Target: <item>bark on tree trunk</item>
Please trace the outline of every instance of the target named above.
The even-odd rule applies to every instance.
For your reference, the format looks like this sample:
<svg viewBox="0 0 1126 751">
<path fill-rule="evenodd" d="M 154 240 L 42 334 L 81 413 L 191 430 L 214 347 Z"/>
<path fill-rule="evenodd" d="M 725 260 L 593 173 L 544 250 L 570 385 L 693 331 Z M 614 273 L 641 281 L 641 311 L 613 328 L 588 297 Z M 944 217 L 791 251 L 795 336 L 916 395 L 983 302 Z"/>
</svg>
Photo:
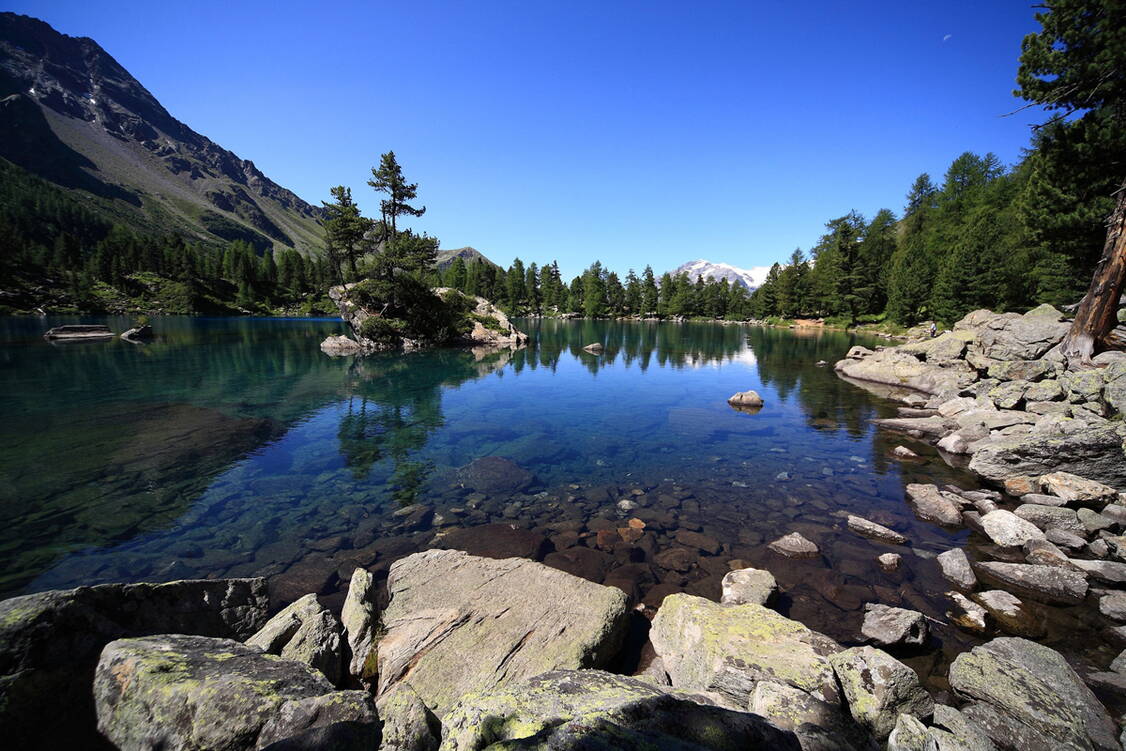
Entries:
<svg viewBox="0 0 1126 751">
<path fill-rule="evenodd" d="M 1095 270 L 1088 292 L 1080 303 L 1070 330 L 1062 342 L 1062 352 L 1070 364 L 1090 365 L 1096 345 L 1106 347 L 1109 343 L 1106 338 L 1117 324 L 1117 309 L 1126 275 L 1126 180 L 1117 192 L 1116 207 L 1108 219 L 1107 234 L 1102 256 Z"/>
</svg>

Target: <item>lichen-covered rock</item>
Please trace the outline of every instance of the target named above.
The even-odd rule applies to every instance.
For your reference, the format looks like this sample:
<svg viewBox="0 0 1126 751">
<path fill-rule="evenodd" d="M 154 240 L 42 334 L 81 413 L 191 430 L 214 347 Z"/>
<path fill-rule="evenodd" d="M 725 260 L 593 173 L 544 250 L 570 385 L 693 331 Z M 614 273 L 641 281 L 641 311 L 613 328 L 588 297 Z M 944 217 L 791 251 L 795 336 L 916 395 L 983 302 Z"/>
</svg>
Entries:
<svg viewBox="0 0 1126 751">
<path fill-rule="evenodd" d="M 436 751 L 441 738 L 441 723 L 427 708 L 415 691 L 406 683 L 398 683 L 377 701 L 376 707 L 382 727 L 382 738 L 379 751 Z"/>
<path fill-rule="evenodd" d="M 984 575 L 1029 598 L 1048 604 L 1070 605 L 1082 602 L 1086 595 L 1088 587 L 1084 574 L 1064 568 L 1029 564 L 998 562 L 982 562 L 975 565 L 977 573 Z"/>
<path fill-rule="evenodd" d="M 767 605 L 777 592 L 778 587 L 775 578 L 769 571 L 752 568 L 743 568 L 726 573 L 721 581 L 722 593 L 721 602 L 725 604 L 746 604 Z"/>
<path fill-rule="evenodd" d="M 976 576 L 964 551 L 960 548 L 955 548 L 938 555 L 936 559 L 940 567 L 942 576 L 956 586 L 964 590 L 972 590 L 977 584 Z"/>
<path fill-rule="evenodd" d="M 960 526 L 962 522 L 961 510 L 960 506 L 941 493 L 935 485 L 911 483 L 906 486 L 907 498 L 915 513 L 922 520 L 945 526 Z"/>
<path fill-rule="evenodd" d="M 353 572 L 341 614 L 341 619 L 348 643 L 351 656 L 348 668 L 351 675 L 359 679 L 367 685 L 374 681 L 376 674 L 375 645 L 376 613 L 376 588 L 374 576 L 364 569 L 357 568 Z"/>
<path fill-rule="evenodd" d="M 803 751 L 848 751 L 867 747 L 863 735 L 842 706 L 821 701 L 792 686 L 770 681 L 760 681 L 756 686 L 749 705 L 750 712 L 765 718 L 778 727 L 792 732 L 797 736 Z"/>
<path fill-rule="evenodd" d="M 377 645 L 379 695 L 405 680 L 439 718 L 463 695 L 471 691 L 488 691 L 552 670 L 604 666 L 617 652 L 624 637 L 629 613 L 627 596 L 618 588 L 601 586 L 535 562 L 522 559 L 483 559 L 452 550 L 432 550 L 402 558 L 391 566 L 387 583 L 390 600 L 380 619 L 385 632 Z"/>
<path fill-rule="evenodd" d="M 1011 593 L 1001 590 L 991 590 L 973 594 L 972 598 L 987 610 L 997 624 L 1008 634 L 1037 638 L 1043 635 L 1045 630 L 1042 617 Z"/>
<path fill-rule="evenodd" d="M 164 584 L 111 584 L 43 592 L 0 601 L 0 725 L 5 731 L 5 741 L 19 748 L 51 748 L 86 747 L 96 742 L 94 707 L 89 687 L 103 646 L 117 638 L 173 632 L 246 639 L 268 620 L 268 593 L 265 579 L 229 579 L 169 582 Z"/>
<path fill-rule="evenodd" d="M 982 516 L 981 524 L 986 533 L 995 544 L 1004 547 L 1020 547 L 1030 540 L 1035 539 L 1044 539 L 1044 533 L 1033 524 L 1006 510 L 998 509 Z"/>
<path fill-rule="evenodd" d="M 553 671 L 509 687 L 466 695 L 444 718 L 442 751 L 478 751 L 486 748 L 598 749 L 630 751 L 709 749 L 736 751 L 755 748 L 797 751 L 801 748 L 793 734 L 778 728 L 757 715 L 699 703 L 705 698 L 674 694 L 636 679 L 595 670 Z"/>
<path fill-rule="evenodd" d="M 1044 491 L 1062 499 L 1066 502 L 1101 504 L 1113 502 L 1117 497 L 1116 489 L 1099 482 L 1067 472 L 1057 471 L 1040 476 L 1037 481 L 1040 486 Z"/>
<path fill-rule="evenodd" d="M 919 646 L 925 643 L 928 635 L 928 629 L 925 615 L 916 611 L 888 606 L 876 603 L 867 603 L 865 607 L 865 614 L 861 630 L 862 635 L 878 646 L 909 645 Z"/>
<path fill-rule="evenodd" d="M 371 749 L 378 741 L 378 726 L 374 707 L 368 694 L 358 691 L 336 692 L 322 674 L 303 664 L 269 655 L 231 640 L 181 635 L 163 635 L 113 641 L 103 649 L 93 684 L 99 731 L 119 749 L 254 749 L 294 738 L 328 740 L 341 749 Z"/>
<path fill-rule="evenodd" d="M 1040 644 L 1017 637 L 1001 637 L 959 655 L 950 667 L 950 685 L 962 696 L 987 703 L 1003 714 L 1050 740 L 1055 749 L 1119 749 L 1114 724 L 1101 704 L 1059 653 Z"/>
<path fill-rule="evenodd" d="M 900 714 L 896 720 L 895 725 L 887 739 L 887 751 L 927 751 L 927 727 L 915 717 L 909 714 Z"/>
<path fill-rule="evenodd" d="M 1086 528 L 1079 520 L 1075 510 L 1063 507 L 1029 503 L 1024 503 L 1013 512 L 1018 516 L 1042 530 L 1054 528 L 1085 536 L 1087 532 Z"/>
<path fill-rule="evenodd" d="M 688 594 L 674 594 L 665 598 L 651 626 L 650 639 L 656 652 L 661 657 L 673 687 L 686 690 L 715 692 L 728 698 L 734 706 L 745 707 L 757 683 L 762 680 L 786 683 L 828 703 L 840 703 L 837 687 L 827 656 L 841 648 L 833 640 L 762 606 L 750 604 L 727 606 Z"/>
<path fill-rule="evenodd" d="M 1024 435 L 997 436 L 978 445 L 969 466 L 970 470 L 991 481 L 1000 482 L 1014 473 L 1037 476 L 1059 470 L 1073 473 L 1118 488 L 1126 488 L 1126 454 L 1123 447 L 1126 431 L 1123 427 L 1058 416 L 1044 416 L 1031 433 Z"/>
<path fill-rule="evenodd" d="M 996 747 L 986 734 L 958 710 L 944 704 L 936 704 L 932 721 L 934 727 L 928 730 L 928 735 L 935 738 L 934 751 L 995 751 Z"/>
<path fill-rule="evenodd" d="M 308 594 L 292 603 L 277 614 L 258 632 L 246 640 L 246 644 L 268 653 L 304 663 L 323 673 L 333 685 L 341 685 L 344 656 L 341 625 L 334 615 L 319 603 L 315 594 Z"/>
<path fill-rule="evenodd" d="M 853 719 L 879 740 L 885 740 L 893 730 L 899 715 L 903 713 L 926 719 L 932 715 L 934 702 L 920 683 L 918 677 L 913 670 L 886 653 L 872 647 L 856 647 L 828 656 L 839 681 Z"/>
</svg>

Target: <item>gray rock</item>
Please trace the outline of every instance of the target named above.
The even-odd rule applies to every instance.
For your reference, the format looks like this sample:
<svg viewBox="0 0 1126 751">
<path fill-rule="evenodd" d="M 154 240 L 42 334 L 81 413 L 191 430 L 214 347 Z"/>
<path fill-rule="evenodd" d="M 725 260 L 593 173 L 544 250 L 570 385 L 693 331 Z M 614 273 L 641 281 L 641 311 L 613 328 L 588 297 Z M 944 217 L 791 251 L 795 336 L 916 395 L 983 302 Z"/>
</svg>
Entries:
<svg viewBox="0 0 1126 751">
<path fill-rule="evenodd" d="M 304 664 L 267 655 L 232 640 L 180 635 L 162 635 L 113 641 L 102 652 L 93 684 L 99 731 L 118 748 L 253 749 L 288 740 L 294 743 L 314 738 L 342 749 L 371 749 L 378 741 L 378 723 L 370 697 L 361 691 L 335 692 L 323 675 Z"/>
<path fill-rule="evenodd" d="M 960 548 L 955 548 L 938 555 L 936 558 L 944 578 L 961 589 L 969 591 L 976 586 L 977 580 L 965 552 Z"/>
<path fill-rule="evenodd" d="M 1110 668 L 1113 672 L 1117 672 L 1121 674 L 1126 674 L 1126 650 L 1123 650 L 1111 663 Z"/>
<path fill-rule="evenodd" d="M 43 335 L 46 340 L 84 339 L 104 339 L 114 337 L 113 333 L 106 325 L 96 324 L 73 324 L 55 327 L 50 329 Z"/>
<path fill-rule="evenodd" d="M 1070 559 L 1070 563 L 1085 573 L 1089 578 L 1114 584 L 1121 584 L 1126 583 L 1126 563 L 1098 560 Z"/>
<path fill-rule="evenodd" d="M 427 708 L 415 691 L 406 682 L 400 682 L 377 700 L 376 707 L 382 726 L 382 739 L 378 751 L 437 751 L 441 737 L 441 723 Z"/>
<path fill-rule="evenodd" d="M 1033 565 L 1056 566 L 1066 568 L 1076 569 L 1075 565 L 1061 549 L 1049 541 L 1045 540 L 1031 540 L 1023 546 L 1026 562 Z"/>
<path fill-rule="evenodd" d="M 1057 380 L 1051 379 L 1040 381 L 1036 383 L 1030 384 L 1025 393 L 1025 399 L 1030 402 L 1055 402 L 1063 399 L 1064 396 L 1063 391 Z"/>
<path fill-rule="evenodd" d="M 1103 615 L 1113 620 L 1120 622 L 1126 622 L 1126 593 L 1122 592 L 1115 592 L 1110 594 L 1105 595 L 1099 599 L 1098 604 L 1099 612 Z"/>
<path fill-rule="evenodd" d="M 813 558 L 819 556 L 820 552 L 818 546 L 797 532 L 793 532 L 770 543 L 768 547 L 772 551 L 787 558 Z"/>
<path fill-rule="evenodd" d="M 959 655 L 950 667 L 950 684 L 962 696 L 990 704 L 999 712 L 1028 727 L 1055 743 L 1056 748 L 1081 749 L 1118 749 L 1114 724 L 1094 695 L 1058 652 L 1026 639 L 1011 637 L 1000 637 Z"/>
<path fill-rule="evenodd" d="M 727 606 L 687 594 L 674 594 L 665 598 L 651 626 L 650 639 L 656 652 L 662 659 L 673 687 L 684 690 L 713 692 L 727 698 L 733 706 L 746 707 L 756 683 L 763 680 L 781 681 L 822 700 L 836 705 L 840 700 L 833 671 L 826 656 L 840 649 L 834 641 L 764 607 L 752 604 Z"/>
<path fill-rule="evenodd" d="M 1020 599 L 1008 592 L 1001 590 L 991 590 L 970 595 L 974 600 L 986 609 L 1001 629 L 1010 634 L 1035 638 L 1043 635 L 1044 627 L 1041 621 Z"/>
<path fill-rule="evenodd" d="M 991 363 L 987 370 L 988 376 L 1003 381 L 1019 381 L 1032 382 L 1044 377 L 1051 369 L 1051 365 L 1043 360 L 1009 360 Z M 1030 385 L 1024 382 L 1022 389 Z"/>
<path fill-rule="evenodd" d="M 1020 547 L 1030 540 L 1039 539 L 1044 539 L 1044 533 L 1034 525 L 1011 512 L 1004 510 L 996 510 L 981 517 L 982 527 L 993 542 L 1003 547 Z"/>
<path fill-rule="evenodd" d="M 894 572 L 900 567 L 902 559 L 900 555 L 895 553 L 884 553 L 877 557 L 878 566 L 885 572 Z"/>
<path fill-rule="evenodd" d="M 919 455 L 915 452 L 905 446 L 900 445 L 895 447 L 891 452 L 894 457 L 903 460 L 914 460 L 919 459 Z"/>
<path fill-rule="evenodd" d="M 262 627 L 268 618 L 269 599 L 265 579 L 222 579 L 149 584 L 113 584 L 43 592 L 0 601 L 0 693 L 0 725 L 5 729 L 5 739 L 18 748 L 86 748 L 97 743 L 93 702 L 90 687 L 102 647 L 118 638 L 166 633 L 184 633 L 244 639 Z"/>
<path fill-rule="evenodd" d="M 951 591 L 945 594 L 952 601 L 954 609 L 947 612 L 947 616 L 958 626 L 967 630 L 978 633 L 984 633 L 987 629 L 987 613 L 986 609 L 973 602 L 960 593 Z"/>
<path fill-rule="evenodd" d="M 777 727 L 794 733 L 798 738 L 803 751 L 842 751 L 865 748 L 864 740 L 842 707 L 837 704 L 830 704 L 810 696 L 801 690 L 785 684 L 765 680 L 757 683 L 748 708 L 752 713 L 764 717 Z"/>
<path fill-rule="evenodd" d="M 908 388 L 934 395 L 956 393 L 976 380 L 977 374 L 970 369 L 963 370 L 921 361 L 901 348 L 889 348 L 884 350 L 859 357 L 849 357 L 836 363 L 834 367 L 836 371 L 847 378 L 901 388 Z"/>
<path fill-rule="evenodd" d="M 729 751 L 763 748 L 797 751 L 801 748 L 795 736 L 750 713 L 705 705 L 706 698 L 669 692 L 633 678 L 593 670 L 549 672 L 513 686 L 469 694 L 444 718 L 442 751 L 478 751 L 482 749 L 620 749 L 627 751 L 710 749 Z"/>
<path fill-rule="evenodd" d="M 1115 523 L 1110 519 L 1097 512 L 1087 508 L 1081 508 L 1077 510 L 1077 517 L 1088 533 L 1095 533 L 1101 530 L 1112 528 Z"/>
<path fill-rule="evenodd" d="M 975 571 L 996 581 L 1019 594 L 1044 603 L 1065 605 L 1078 604 L 1084 600 L 1088 586 L 1083 574 L 1063 568 L 1026 564 L 995 562 L 983 562 L 975 565 Z"/>
<path fill-rule="evenodd" d="M 320 349 L 326 354 L 333 357 L 349 356 L 359 354 L 364 352 L 364 347 L 358 342 L 344 335 L 334 335 L 328 337 L 321 342 Z"/>
<path fill-rule="evenodd" d="M 1081 549 L 1086 546 L 1086 541 L 1085 537 L 1072 532 L 1053 527 L 1049 527 L 1046 531 L 1046 538 L 1051 542 L 1062 547 L 1074 550 Z"/>
<path fill-rule="evenodd" d="M 728 398 L 728 403 L 734 406 L 749 408 L 759 408 L 763 406 L 764 402 L 760 395 L 756 392 L 752 390 L 742 392 L 738 392 Z"/>
<path fill-rule="evenodd" d="M 151 326 L 147 324 L 133 327 L 127 330 L 120 335 L 121 339 L 132 342 L 142 342 L 151 340 L 156 336 Z"/>
<path fill-rule="evenodd" d="M 1113 488 L 1106 485 L 1069 472 L 1058 471 L 1042 475 L 1038 479 L 1038 483 L 1046 492 L 1058 497 L 1067 502 L 1077 502 L 1099 504 L 1113 502 L 1117 497 L 1117 491 Z"/>
<path fill-rule="evenodd" d="M 975 702 L 960 708 L 963 716 L 990 739 L 999 748 L 1009 751 L 1054 751 L 1057 747 L 1054 740 L 1045 736 L 1007 714 L 1001 712 L 991 705 L 983 702 Z"/>
<path fill-rule="evenodd" d="M 728 572 L 722 579 L 722 593 L 721 602 L 725 604 L 746 604 L 767 605 L 772 598 L 776 595 L 778 587 L 774 577 L 769 571 L 751 568 L 744 568 Z"/>
<path fill-rule="evenodd" d="M 391 565 L 387 583 L 390 600 L 381 620 L 385 632 L 377 646 L 379 696 L 401 681 L 407 681 L 439 719 L 463 695 L 471 691 L 488 691 L 550 670 L 602 667 L 616 654 L 624 636 L 629 614 L 627 596 L 617 588 L 599 585 L 525 559 L 487 559 L 449 550 L 432 550 L 402 558 Z"/>
<path fill-rule="evenodd" d="M 1029 384 L 1026 380 L 1012 380 L 998 386 L 988 392 L 987 396 L 992 399 L 997 407 L 1003 409 L 1016 409 L 1024 400 L 1024 394 Z"/>
<path fill-rule="evenodd" d="M 908 538 L 900 533 L 884 526 L 855 515 L 849 515 L 847 519 L 848 528 L 859 535 L 886 543 L 900 545 L 907 543 Z"/>
<path fill-rule="evenodd" d="M 376 588 L 374 576 L 363 568 L 358 568 L 353 571 L 345 601 L 342 609 L 341 618 L 351 656 L 348 668 L 350 674 L 368 685 L 373 682 L 377 673 L 375 656 L 376 604 Z"/>
<path fill-rule="evenodd" d="M 1121 426 L 1091 424 L 1077 419 L 1047 416 L 1040 418 L 1044 423 L 1038 423 L 1031 434 L 1020 436 L 1005 436 L 992 438 L 977 447 L 969 466 L 970 470 L 991 481 L 1000 482 L 1013 473 L 1040 475 L 1058 470 L 1075 473 L 1115 487 L 1126 487 L 1126 455 L 1123 448 L 1123 430 Z"/>
<path fill-rule="evenodd" d="M 315 594 L 309 594 L 292 603 L 277 614 L 258 632 L 245 641 L 247 645 L 284 658 L 302 662 L 322 672 L 333 685 L 341 685 L 343 655 L 341 627 L 335 616 L 318 602 Z"/>
<path fill-rule="evenodd" d="M 503 457 L 487 456 L 475 460 L 458 471 L 458 479 L 464 487 L 476 490 L 490 495 L 517 492 L 525 490 L 535 482 L 535 476 L 511 460 Z"/>
<path fill-rule="evenodd" d="M 1055 496 L 1038 493 L 1029 493 L 1020 495 L 1020 500 L 1022 504 L 1031 504 L 1044 506 L 1059 507 L 1066 505 L 1066 501 Z"/>
<path fill-rule="evenodd" d="M 934 727 L 943 729 L 950 737 L 936 735 L 935 748 L 939 751 L 995 751 L 996 747 L 989 737 L 967 717 L 956 709 L 942 704 L 936 704 L 932 721 Z"/>
<path fill-rule="evenodd" d="M 1076 535 L 1086 535 L 1087 531 L 1085 526 L 1081 523 L 1075 510 L 1061 507 L 1027 503 L 1018 507 L 1015 511 L 1015 515 L 1043 530 L 1054 528 L 1066 531 Z"/>
<path fill-rule="evenodd" d="M 961 510 L 958 504 L 941 494 L 937 486 L 911 483 L 906 486 L 908 500 L 917 516 L 922 520 L 946 526 L 960 526 L 962 522 Z"/>
<path fill-rule="evenodd" d="M 911 714 L 900 714 L 896 720 L 896 724 L 887 739 L 887 751 L 927 751 L 927 727 Z"/>
<path fill-rule="evenodd" d="M 992 360 L 1007 361 L 1018 360 L 1027 361 L 1039 359 L 1061 341 L 1070 325 L 1061 321 L 1063 315 L 1048 306 L 1042 306 L 1023 315 L 1009 313 L 996 315 L 980 326 L 969 350 Z"/>
<path fill-rule="evenodd" d="M 925 615 L 916 611 L 888 606 L 876 603 L 867 603 L 865 607 L 865 615 L 861 630 L 864 637 L 878 646 L 921 645 L 925 643 L 928 635 L 928 629 Z"/>
<path fill-rule="evenodd" d="M 593 342 L 583 347 L 584 351 L 594 354 L 598 354 L 602 353 L 604 349 L 603 345 L 599 342 Z"/>
<path fill-rule="evenodd" d="M 886 740 L 895 726 L 899 714 L 904 713 L 920 718 L 928 718 L 932 716 L 934 702 L 922 686 L 913 670 L 884 652 L 872 647 L 856 647 L 831 655 L 829 659 L 838 678 L 853 719 L 880 741 Z"/>
</svg>

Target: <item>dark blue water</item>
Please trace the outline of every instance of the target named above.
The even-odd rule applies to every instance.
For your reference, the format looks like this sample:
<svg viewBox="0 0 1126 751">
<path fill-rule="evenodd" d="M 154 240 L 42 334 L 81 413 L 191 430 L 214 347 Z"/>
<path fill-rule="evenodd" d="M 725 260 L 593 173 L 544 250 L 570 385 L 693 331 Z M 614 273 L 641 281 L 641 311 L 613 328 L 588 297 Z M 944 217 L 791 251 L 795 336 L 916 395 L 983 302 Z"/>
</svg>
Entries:
<svg viewBox="0 0 1126 751">
<path fill-rule="evenodd" d="M 895 601 L 942 616 L 944 586 L 930 557 L 965 539 L 915 520 L 902 499 L 908 481 L 971 482 L 937 459 L 904 466 L 887 457 L 901 439 L 875 432 L 869 419 L 894 414 L 894 405 L 838 379 L 829 365 L 854 344 L 875 344 L 841 332 L 795 331 L 711 324 L 521 321 L 533 344 L 516 351 L 440 350 L 359 358 L 329 358 L 317 344 L 342 324 L 328 320 L 161 318 L 153 322 L 158 339 L 140 346 L 119 340 L 50 345 L 40 334 L 63 319 L 0 320 L 0 588 L 4 595 L 101 582 L 258 575 L 270 576 L 276 605 L 311 590 L 338 599 L 357 564 L 382 573 L 394 558 L 431 546 L 450 545 L 489 555 L 526 555 L 624 588 L 651 605 L 680 589 L 718 598 L 719 580 L 732 564 L 770 568 L 786 590 L 784 608 L 793 616 L 843 639 L 856 632 L 864 601 Z M 874 557 L 891 549 L 845 531 L 842 517 L 851 511 L 894 527 L 911 536 L 900 573 L 890 576 L 879 571 Z M 822 547 L 818 560 L 790 561 L 767 551 L 766 543 L 796 529 Z M 767 404 L 755 415 L 733 410 L 726 397 L 745 389 L 757 389 Z M 716 545 L 704 552 L 676 538 L 682 530 L 701 533 Z M 638 540 L 619 535 L 631 517 L 647 524 Z M 595 340 L 606 346 L 600 357 L 581 350 Z M 661 553 L 682 547 L 689 551 L 675 563 Z M 129 321 L 110 319 L 111 329 L 124 330 Z"/>
</svg>

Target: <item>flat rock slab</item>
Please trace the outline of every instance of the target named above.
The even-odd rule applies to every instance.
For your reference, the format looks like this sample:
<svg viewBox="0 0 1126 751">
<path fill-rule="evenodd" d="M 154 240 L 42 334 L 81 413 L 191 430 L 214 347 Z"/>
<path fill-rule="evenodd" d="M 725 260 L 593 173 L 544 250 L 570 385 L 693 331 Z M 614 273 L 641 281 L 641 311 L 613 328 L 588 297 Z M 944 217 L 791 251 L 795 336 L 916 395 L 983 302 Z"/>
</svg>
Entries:
<svg viewBox="0 0 1126 751">
<path fill-rule="evenodd" d="M 1023 638 L 1001 637 L 959 655 L 950 667 L 950 684 L 961 695 L 990 705 L 999 713 L 1049 739 L 1049 747 L 1065 749 L 1119 749 L 1115 726 L 1102 705 L 1060 654 L 1054 650 Z"/>
<path fill-rule="evenodd" d="M 975 565 L 977 572 L 998 582 L 1017 593 L 1047 604 L 1068 605 L 1082 603 L 1086 595 L 1088 586 L 1085 576 L 1081 573 L 1063 568 L 1038 565 L 998 562 L 982 562 Z"/>
<path fill-rule="evenodd" d="M 906 486 L 907 498 L 915 513 L 922 520 L 945 526 L 961 526 L 962 518 L 960 506 L 946 496 L 941 493 L 937 486 L 924 484 L 911 483 Z"/>
<path fill-rule="evenodd" d="M 900 533 L 887 527 L 855 515 L 849 515 L 847 519 L 847 525 L 850 530 L 864 537 L 891 544 L 900 545 L 907 543 L 908 538 Z"/>
<path fill-rule="evenodd" d="M 471 556 L 459 551 L 433 550 L 402 558 L 391 566 L 387 583 L 390 601 L 381 618 L 385 633 L 377 647 L 379 695 L 405 680 L 440 719 L 461 696 L 471 691 L 487 691 L 552 670 L 602 667 L 617 653 L 627 628 L 629 599 L 621 590 L 595 584 L 541 564 L 521 559 L 496 560 Z"/>
<path fill-rule="evenodd" d="M 255 749 L 280 741 L 305 739 L 341 749 L 371 749 L 378 741 L 378 723 L 372 699 L 363 691 L 335 692 L 325 677 L 306 665 L 263 653 L 232 640 L 180 635 L 161 635 L 113 641 L 104 648 L 95 674 L 94 691 L 99 731 L 118 748 Z"/>
<path fill-rule="evenodd" d="M 714 692 L 730 700 L 733 706 L 747 707 L 757 681 L 766 680 L 786 683 L 832 705 L 841 703 L 836 681 L 826 656 L 840 650 L 840 646 L 831 639 L 764 607 L 752 604 L 724 605 L 687 594 L 674 594 L 665 598 L 651 626 L 650 640 L 665 666 L 673 687 L 686 690 Z"/>
<path fill-rule="evenodd" d="M 923 614 L 916 611 L 873 603 L 865 605 L 865 614 L 861 632 L 868 640 L 880 646 L 905 645 L 923 645 L 928 637 L 927 621 Z"/>
<path fill-rule="evenodd" d="M 510 687 L 467 695 L 444 719 L 442 751 L 478 751 L 485 748 L 618 749 L 625 751 L 712 749 L 719 751 L 739 751 L 755 748 L 797 751 L 801 748 L 795 735 L 777 728 L 756 714 L 707 705 L 707 698 L 668 691 L 634 678 L 593 670 L 550 672 Z"/>
<path fill-rule="evenodd" d="M 1070 473 L 1061 471 L 1045 474 L 1038 478 L 1039 485 L 1048 493 L 1058 497 L 1067 502 L 1079 502 L 1106 503 L 1114 501 L 1117 497 L 1117 491 L 1113 488 L 1101 483 Z"/>
<path fill-rule="evenodd" d="M 1003 547 L 1020 547 L 1030 540 L 1044 540 L 1044 534 L 1037 526 L 1009 511 L 998 509 L 983 515 L 980 520 L 985 532 L 994 543 Z"/>
</svg>

